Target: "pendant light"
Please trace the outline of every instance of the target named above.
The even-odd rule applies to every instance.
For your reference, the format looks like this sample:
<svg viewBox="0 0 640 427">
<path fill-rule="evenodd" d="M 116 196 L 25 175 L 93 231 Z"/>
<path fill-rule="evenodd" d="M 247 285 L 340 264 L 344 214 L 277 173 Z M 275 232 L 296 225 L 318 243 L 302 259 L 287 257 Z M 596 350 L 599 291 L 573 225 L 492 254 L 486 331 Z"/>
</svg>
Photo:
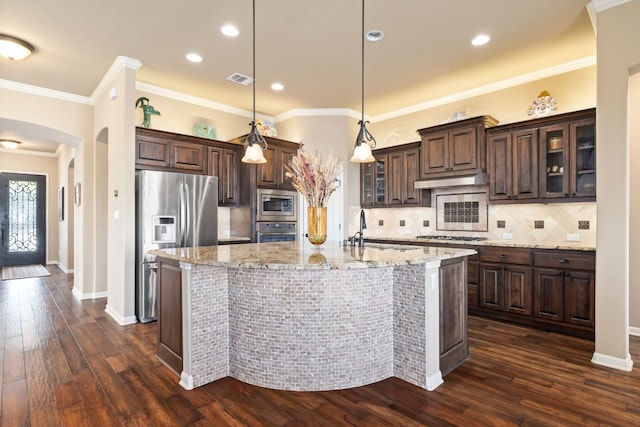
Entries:
<svg viewBox="0 0 640 427">
<path fill-rule="evenodd" d="M 250 125 L 251 128 L 245 143 L 245 153 L 241 161 L 245 163 L 259 164 L 263 164 L 267 162 L 263 154 L 263 150 L 267 148 L 267 143 L 263 136 L 257 131 L 256 124 L 256 100 L 255 81 L 256 83 L 255 62 L 256 51 L 255 46 L 255 0 L 253 0 L 253 37 L 252 41 L 253 75 L 253 80 L 252 84 L 253 88 L 253 119 Z"/>
<path fill-rule="evenodd" d="M 361 119 L 358 123 L 360 126 L 360 130 L 356 139 L 354 153 L 351 162 L 358 163 L 367 163 L 375 161 L 371 151 L 376 145 L 376 140 L 366 127 L 369 121 L 365 121 L 364 114 L 364 55 L 365 37 L 364 22 L 365 0 L 362 0 L 362 10 L 361 53 L 361 92 L 362 96 L 361 113 L 362 114 Z"/>
</svg>

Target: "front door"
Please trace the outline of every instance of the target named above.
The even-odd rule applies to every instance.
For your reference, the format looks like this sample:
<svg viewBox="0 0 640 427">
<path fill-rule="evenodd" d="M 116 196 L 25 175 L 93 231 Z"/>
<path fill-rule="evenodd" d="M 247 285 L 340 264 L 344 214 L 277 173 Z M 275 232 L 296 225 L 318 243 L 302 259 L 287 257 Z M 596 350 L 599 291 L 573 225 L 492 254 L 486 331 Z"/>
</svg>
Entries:
<svg viewBox="0 0 640 427">
<path fill-rule="evenodd" d="M 45 264 L 45 254 L 46 231 L 45 223 L 46 183 L 45 176 L 8 173 L 0 173 L 0 266 L 10 266 L 32 264 Z"/>
</svg>

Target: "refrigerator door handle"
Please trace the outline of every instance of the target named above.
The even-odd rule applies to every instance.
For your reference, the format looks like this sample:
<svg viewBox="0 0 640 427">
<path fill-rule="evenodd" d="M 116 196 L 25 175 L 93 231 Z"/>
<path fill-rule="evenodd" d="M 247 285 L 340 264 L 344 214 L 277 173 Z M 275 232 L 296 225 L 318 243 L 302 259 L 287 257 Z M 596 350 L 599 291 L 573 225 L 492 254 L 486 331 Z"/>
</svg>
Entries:
<svg viewBox="0 0 640 427">
<path fill-rule="evenodd" d="M 185 246 L 185 241 L 184 241 L 186 233 L 185 232 L 186 205 L 185 188 L 184 183 L 181 183 L 179 188 L 180 204 L 180 224 L 178 244 L 181 248 Z"/>
<path fill-rule="evenodd" d="M 189 238 L 193 239 L 191 228 L 192 214 L 191 210 L 190 193 L 190 189 L 185 183 L 185 210 L 186 216 L 183 218 L 186 218 L 185 223 L 185 237 L 184 246 L 187 247 L 193 245 Z"/>
</svg>

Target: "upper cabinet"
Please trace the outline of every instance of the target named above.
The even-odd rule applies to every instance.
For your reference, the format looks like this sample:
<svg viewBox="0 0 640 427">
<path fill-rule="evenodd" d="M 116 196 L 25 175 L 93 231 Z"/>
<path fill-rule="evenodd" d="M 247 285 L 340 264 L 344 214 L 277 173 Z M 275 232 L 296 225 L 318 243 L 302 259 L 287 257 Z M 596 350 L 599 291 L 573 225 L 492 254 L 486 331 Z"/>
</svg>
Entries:
<svg viewBox="0 0 640 427">
<path fill-rule="evenodd" d="M 497 125 L 497 120 L 489 116 L 482 116 L 417 130 L 421 138 L 421 178 L 432 178 L 465 175 L 486 171 L 486 159 L 485 128 Z"/>
<path fill-rule="evenodd" d="M 372 151 L 376 162 L 361 164 L 361 207 L 391 207 L 412 206 L 430 204 L 430 194 L 427 190 L 423 198 L 423 190 L 414 189 L 414 183 L 420 176 L 420 142 L 416 142 Z"/>
<path fill-rule="evenodd" d="M 563 114 L 506 125 L 500 126 L 487 130 L 488 148 L 489 200 L 494 203 L 511 202 L 541 202 L 590 201 L 595 200 L 595 108 L 581 111 Z"/>
<path fill-rule="evenodd" d="M 172 172 L 198 174 L 206 174 L 218 177 L 218 201 L 220 206 L 235 206 L 239 204 L 238 181 L 239 168 L 238 161 L 242 146 L 225 142 L 145 128 L 136 128 L 136 169 L 142 169 L 163 170 Z"/>
<path fill-rule="evenodd" d="M 208 173 L 209 175 L 218 177 L 218 191 L 219 205 L 226 206 L 235 206 L 239 204 L 239 189 L 238 185 L 239 157 L 239 148 L 223 148 L 211 146 L 208 149 Z"/>
<path fill-rule="evenodd" d="M 551 198 L 595 197 L 595 116 L 588 115 L 584 117 L 578 117 L 565 123 L 544 127 L 540 129 L 541 140 L 544 144 L 541 156 L 541 172 L 545 177 L 541 182 L 542 198 Z"/>
<path fill-rule="evenodd" d="M 258 164 L 257 171 L 257 186 L 264 188 L 276 188 L 294 190 L 290 179 L 285 176 L 286 171 L 285 167 L 296 153 L 300 145 L 292 142 L 272 138 L 264 137 L 267 140 L 268 146 L 264 153 L 267 163 L 263 164 Z"/>
<path fill-rule="evenodd" d="M 182 136 L 166 132 L 140 128 L 136 128 L 136 166 L 140 169 L 169 169 L 178 172 L 184 172 L 198 174 L 205 174 L 207 169 L 206 146 L 196 143 L 185 141 L 186 136 Z"/>
<path fill-rule="evenodd" d="M 493 129 L 487 132 L 488 148 L 487 152 L 489 181 L 489 197 L 491 201 L 502 200 L 508 201 L 537 199 L 539 195 L 538 170 L 538 134 L 537 129 L 512 130 L 508 129 L 497 131 Z"/>
</svg>

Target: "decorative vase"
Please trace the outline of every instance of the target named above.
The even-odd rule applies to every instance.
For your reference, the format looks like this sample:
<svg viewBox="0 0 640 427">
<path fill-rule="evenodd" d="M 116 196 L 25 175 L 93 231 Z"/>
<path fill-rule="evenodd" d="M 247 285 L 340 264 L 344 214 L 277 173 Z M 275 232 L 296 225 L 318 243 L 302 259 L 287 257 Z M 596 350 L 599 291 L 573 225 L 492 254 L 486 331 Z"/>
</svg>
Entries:
<svg viewBox="0 0 640 427">
<path fill-rule="evenodd" d="M 311 206 L 307 208 L 308 222 L 308 231 L 307 235 L 310 242 L 315 245 L 320 245 L 326 241 L 327 235 L 327 206 Z"/>
</svg>

